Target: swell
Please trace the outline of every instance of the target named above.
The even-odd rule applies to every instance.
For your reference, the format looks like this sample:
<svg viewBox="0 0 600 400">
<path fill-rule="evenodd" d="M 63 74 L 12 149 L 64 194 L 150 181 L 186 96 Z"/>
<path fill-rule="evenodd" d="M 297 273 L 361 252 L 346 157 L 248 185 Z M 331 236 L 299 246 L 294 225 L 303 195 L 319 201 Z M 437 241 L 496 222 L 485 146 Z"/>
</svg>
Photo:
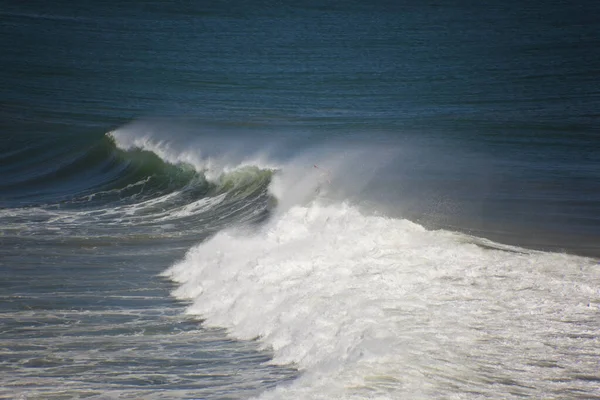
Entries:
<svg viewBox="0 0 600 400">
<path fill-rule="evenodd" d="M 59 143 L 53 148 L 43 142 L 7 152 L 0 156 L 3 166 L 2 171 L 4 176 L 0 189 L 5 195 L 2 200 L 4 207 L 19 206 L 32 206 L 44 204 L 62 204 L 81 203 L 81 198 L 109 201 L 128 199 L 138 201 L 142 198 L 155 197 L 183 188 L 195 179 L 197 183 L 196 188 L 203 187 L 205 194 L 210 188 L 194 170 L 183 165 L 174 165 L 167 163 L 151 152 L 137 150 L 125 151 L 118 149 L 111 138 L 104 136 L 90 144 L 65 146 Z"/>
</svg>

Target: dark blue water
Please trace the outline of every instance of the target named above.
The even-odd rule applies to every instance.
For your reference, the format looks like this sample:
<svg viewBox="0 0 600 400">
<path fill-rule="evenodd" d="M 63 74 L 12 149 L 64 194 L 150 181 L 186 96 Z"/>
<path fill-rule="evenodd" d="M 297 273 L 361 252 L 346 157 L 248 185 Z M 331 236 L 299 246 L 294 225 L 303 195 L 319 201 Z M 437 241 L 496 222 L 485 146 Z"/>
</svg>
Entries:
<svg viewBox="0 0 600 400">
<path fill-rule="evenodd" d="M 598 338 L 588 332 L 597 324 L 599 294 L 596 258 L 600 257 L 600 39 L 597 29 L 600 6 L 594 1 L 492 2 L 307 2 L 301 4 L 252 1 L 222 2 L 4 2 L 0 6 L 0 320 L 0 396 L 47 398 L 102 396 L 109 398 L 246 398 L 293 381 L 292 397 L 313 398 L 316 378 L 346 383 L 346 389 L 329 393 L 331 398 L 366 397 L 371 389 L 382 398 L 470 396 L 497 398 L 512 395 L 570 398 L 600 396 L 593 388 L 600 378 L 587 361 L 575 368 L 579 347 L 598 356 Z M 505 365 L 486 352 L 482 365 L 458 355 L 433 372 L 414 367 L 423 391 L 415 391 L 410 370 L 404 378 L 387 369 L 371 379 L 347 364 L 351 352 L 338 359 L 342 373 L 323 372 L 321 361 L 277 347 L 286 340 L 268 335 L 302 325 L 289 317 L 294 302 L 282 301 L 276 318 L 266 311 L 248 323 L 236 304 L 252 304 L 260 310 L 274 283 L 255 282 L 227 310 L 203 309 L 213 295 L 225 304 L 228 293 L 211 292 L 205 275 L 193 279 L 204 292 L 180 288 L 205 264 L 188 256 L 189 275 L 169 275 L 177 284 L 159 276 L 191 248 L 224 230 L 268 231 L 286 241 L 286 232 L 298 232 L 293 205 L 329 215 L 317 233 L 308 216 L 305 229 L 322 245 L 327 226 L 343 216 L 324 211 L 323 198 L 329 208 L 358 207 L 364 215 L 416 222 L 427 229 L 464 235 L 457 243 L 470 242 L 491 253 L 507 245 L 514 254 L 535 254 L 535 260 L 485 255 L 477 261 L 516 271 L 543 261 L 553 276 L 515 278 L 516 282 L 540 279 L 551 286 L 533 289 L 527 304 L 551 303 L 560 310 L 560 293 L 580 293 L 587 313 L 573 315 L 574 338 L 592 335 L 584 343 L 552 347 L 570 362 L 552 371 L 535 372 L 541 378 L 485 370 L 486 362 Z M 385 233 L 355 215 L 340 228 L 339 243 L 308 263 L 317 266 L 327 254 L 337 254 L 340 265 L 351 265 L 342 243 L 360 241 L 385 249 L 383 238 L 405 228 L 387 225 Z M 242 269 L 222 280 L 222 288 L 234 277 L 244 288 L 243 273 L 261 264 L 259 255 L 254 264 L 239 267 L 239 260 L 217 261 L 225 271 L 237 266 Z M 442 236 L 419 251 L 401 256 L 405 262 L 417 253 L 424 261 L 410 265 L 445 265 L 431 258 L 429 251 L 446 243 Z M 463 332 L 497 332 L 492 318 L 466 323 Z M 219 247 L 200 247 L 199 252 L 231 254 L 245 244 L 223 241 Z M 511 327 L 505 337 L 513 338 L 514 359 L 531 349 Z M 474 253 L 456 255 L 456 275 L 472 276 L 466 263 Z M 564 326 L 532 325 L 533 332 L 568 332 Z M 425 305 L 447 301 L 447 291 L 430 293 Z M 350 237 L 351 227 L 366 226 L 374 237 Z M 447 373 L 445 368 L 467 369 L 474 380 Z M 513 382 L 516 391 L 492 388 L 495 381 Z M 329 335 L 306 322 L 315 338 Z M 563 273 L 569 289 L 554 288 Z M 306 251 L 285 256 L 299 263 Z M 366 379 L 366 392 L 357 389 L 356 379 Z M 409 251 L 399 241 L 389 249 Z M 265 255 L 281 251 L 264 244 Z M 482 289 L 477 298 L 496 295 Z M 370 302 L 356 302 L 368 313 Z M 505 271 L 484 276 L 513 276 Z M 365 265 L 380 265 L 376 256 Z"/>
</svg>

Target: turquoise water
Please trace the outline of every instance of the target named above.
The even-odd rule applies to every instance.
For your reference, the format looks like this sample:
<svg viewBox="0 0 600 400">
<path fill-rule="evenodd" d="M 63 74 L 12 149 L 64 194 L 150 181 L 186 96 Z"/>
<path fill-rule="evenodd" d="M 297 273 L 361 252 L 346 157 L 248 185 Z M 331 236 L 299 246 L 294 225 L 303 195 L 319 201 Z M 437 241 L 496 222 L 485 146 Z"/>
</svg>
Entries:
<svg viewBox="0 0 600 400">
<path fill-rule="evenodd" d="M 600 343 L 596 333 L 600 314 L 600 179 L 598 18 L 600 9 L 594 2 L 491 3 L 373 2 L 326 3 L 210 2 L 58 2 L 8 2 L 0 7 L 1 90 L 0 199 L 0 397 L 5 398 L 384 398 L 592 398 L 598 395 Z"/>
</svg>

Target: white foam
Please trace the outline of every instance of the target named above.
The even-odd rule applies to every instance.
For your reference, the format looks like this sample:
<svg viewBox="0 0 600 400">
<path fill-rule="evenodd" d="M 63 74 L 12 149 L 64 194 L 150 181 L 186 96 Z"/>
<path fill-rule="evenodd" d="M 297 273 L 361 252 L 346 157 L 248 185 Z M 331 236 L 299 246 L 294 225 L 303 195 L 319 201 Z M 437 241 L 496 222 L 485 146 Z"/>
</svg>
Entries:
<svg viewBox="0 0 600 400">
<path fill-rule="evenodd" d="M 173 295 L 194 301 L 187 311 L 204 317 L 208 325 L 227 328 L 237 339 L 257 338 L 274 352 L 274 364 L 294 364 L 304 373 L 300 379 L 263 394 L 263 398 L 341 399 L 345 398 L 456 398 L 529 396 L 550 397 L 565 390 L 593 391 L 593 380 L 577 380 L 571 376 L 598 376 L 597 360 L 600 355 L 600 342 L 596 334 L 600 300 L 600 274 L 594 260 L 561 254 L 526 251 L 489 250 L 468 242 L 468 237 L 447 231 L 429 231 L 411 221 L 364 215 L 351 205 L 313 203 L 303 206 L 292 206 L 257 232 L 225 231 L 191 249 L 185 257 L 164 274 L 181 284 Z"/>
</svg>

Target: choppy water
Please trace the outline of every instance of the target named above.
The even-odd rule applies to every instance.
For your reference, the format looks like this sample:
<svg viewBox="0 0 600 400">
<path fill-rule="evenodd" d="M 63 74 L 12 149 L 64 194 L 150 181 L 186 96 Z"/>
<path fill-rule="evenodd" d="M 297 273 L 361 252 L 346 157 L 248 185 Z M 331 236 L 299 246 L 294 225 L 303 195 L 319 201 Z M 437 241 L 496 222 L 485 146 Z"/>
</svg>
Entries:
<svg viewBox="0 0 600 400">
<path fill-rule="evenodd" d="M 88 398 L 308 399 L 369 398 L 600 398 L 600 250 L 599 59 L 596 23 L 600 10 L 594 2 L 501 3 L 482 5 L 465 1 L 456 3 L 286 3 L 88 2 L 7 2 L 0 7 L 0 83 L 0 398 L 55 399 Z"/>
</svg>

